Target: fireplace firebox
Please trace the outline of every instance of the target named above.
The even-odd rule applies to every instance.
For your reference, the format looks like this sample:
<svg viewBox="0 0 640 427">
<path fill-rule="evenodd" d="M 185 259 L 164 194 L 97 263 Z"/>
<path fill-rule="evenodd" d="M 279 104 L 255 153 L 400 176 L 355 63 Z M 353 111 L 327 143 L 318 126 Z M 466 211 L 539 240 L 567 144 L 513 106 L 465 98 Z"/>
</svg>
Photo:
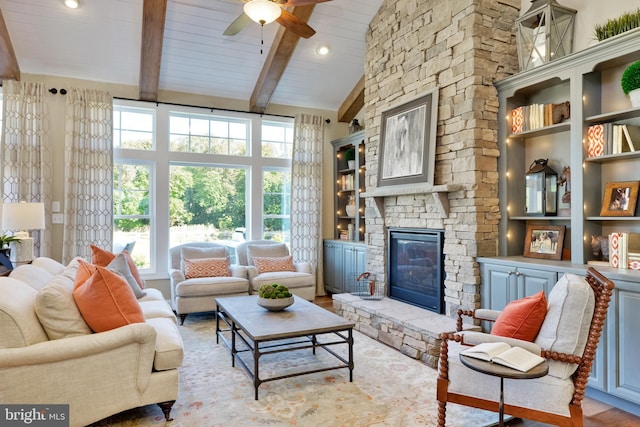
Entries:
<svg viewBox="0 0 640 427">
<path fill-rule="evenodd" d="M 388 289 L 387 293 L 390 298 L 398 300 L 442 314 L 444 306 L 443 299 L 444 275 L 443 248 L 444 234 L 443 230 L 403 228 L 388 228 L 387 276 L 388 280 Z"/>
</svg>

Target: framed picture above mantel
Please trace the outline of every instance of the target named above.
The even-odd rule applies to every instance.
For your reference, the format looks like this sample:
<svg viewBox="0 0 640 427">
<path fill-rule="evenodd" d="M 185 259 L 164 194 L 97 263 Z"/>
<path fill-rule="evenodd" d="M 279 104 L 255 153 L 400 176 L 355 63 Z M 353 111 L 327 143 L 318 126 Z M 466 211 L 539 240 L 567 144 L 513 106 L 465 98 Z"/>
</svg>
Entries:
<svg viewBox="0 0 640 427">
<path fill-rule="evenodd" d="M 412 183 L 428 183 L 433 184 L 434 178 L 436 133 L 438 105 L 438 89 L 435 88 L 415 99 L 382 112 L 381 117 L 381 130 L 377 186 L 406 185 Z"/>
</svg>

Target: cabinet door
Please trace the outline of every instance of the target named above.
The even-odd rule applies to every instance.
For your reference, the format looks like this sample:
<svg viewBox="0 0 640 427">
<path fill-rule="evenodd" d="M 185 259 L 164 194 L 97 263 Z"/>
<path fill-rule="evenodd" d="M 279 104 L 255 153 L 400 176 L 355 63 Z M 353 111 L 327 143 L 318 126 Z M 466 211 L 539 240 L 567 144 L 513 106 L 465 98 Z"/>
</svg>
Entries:
<svg viewBox="0 0 640 427">
<path fill-rule="evenodd" d="M 354 288 L 356 278 L 361 272 L 358 271 L 357 261 L 356 246 L 351 244 L 344 244 L 342 249 L 343 265 L 342 287 L 340 292 L 351 292 Z"/>
<path fill-rule="evenodd" d="M 367 271 L 366 254 L 366 246 L 354 246 L 355 266 L 355 273 L 360 274 Z"/>
<path fill-rule="evenodd" d="M 557 273 L 553 271 L 533 269 L 523 268 L 518 268 L 514 274 L 516 275 L 518 284 L 518 298 L 521 298 L 535 294 L 543 290 L 547 296 L 548 294 L 557 281 Z"/>
<path fill-rule="evenodd" d="M 497 264 L 483 264 L 481 272 L 482 287 L 481 294 L 481 307 L 487 309 L 502 310 L 506 305 L 510 301 L 517 298 L 517 293 L 516 282 L 513 278 L 516 269 L 511 266 L 505 266 Z"/>
<path fill-rule="evenodd" d="M 608 378 L 608 392 L 612 394 L 636 403 L 640 403 L 640 375 L 638 375 L 638 356 L 640 352 L 640 330 L 638 326 L 640 322 L 640 293 L 614 289 L 607 317 L 608 329 L 608 350 L 607 354 Z"/>
<path fill-rule="evenodd" d="M 342 268 L 343 262 L 341 246 L 331 241 L 326 241 L 324 244 L 324 253 L 323 270 L 325 290 L 334 293 L 339 293 L 339 288 L 341 288 L 342 276 Z"/>
</svg>

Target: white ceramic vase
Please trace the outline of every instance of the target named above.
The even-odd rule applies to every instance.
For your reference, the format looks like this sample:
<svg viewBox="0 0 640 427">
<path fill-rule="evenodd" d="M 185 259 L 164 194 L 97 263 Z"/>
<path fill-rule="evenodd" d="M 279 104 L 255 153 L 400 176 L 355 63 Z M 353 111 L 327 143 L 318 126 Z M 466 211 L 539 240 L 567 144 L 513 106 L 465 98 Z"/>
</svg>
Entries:
<svg viewBox="0 0 640 427">
<path fill-rule="evenodd" d="M 640 107 L 640 88 L 630 91 L 629 94 L 628 93 L 631 103 L 632 107 L 636 108 Z"/>
</svg>

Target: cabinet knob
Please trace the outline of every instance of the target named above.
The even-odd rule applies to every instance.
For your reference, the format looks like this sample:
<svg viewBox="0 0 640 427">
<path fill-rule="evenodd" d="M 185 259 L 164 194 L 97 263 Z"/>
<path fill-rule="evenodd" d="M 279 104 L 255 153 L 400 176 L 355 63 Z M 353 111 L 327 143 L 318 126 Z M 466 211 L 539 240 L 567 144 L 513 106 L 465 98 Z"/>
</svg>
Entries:
<svg viewBox="0 0 640 427">
<path fill-rule="evenodd" d="M 516 276 L 520 276 L 522 274 L 520 272 L 516 272 L 515 274 Z"/>
<path fill-rule="evenodd" d="M 512 275 L 513 273 L 510 269 L 507 273 L 508 275 Z"/>
</svg>

